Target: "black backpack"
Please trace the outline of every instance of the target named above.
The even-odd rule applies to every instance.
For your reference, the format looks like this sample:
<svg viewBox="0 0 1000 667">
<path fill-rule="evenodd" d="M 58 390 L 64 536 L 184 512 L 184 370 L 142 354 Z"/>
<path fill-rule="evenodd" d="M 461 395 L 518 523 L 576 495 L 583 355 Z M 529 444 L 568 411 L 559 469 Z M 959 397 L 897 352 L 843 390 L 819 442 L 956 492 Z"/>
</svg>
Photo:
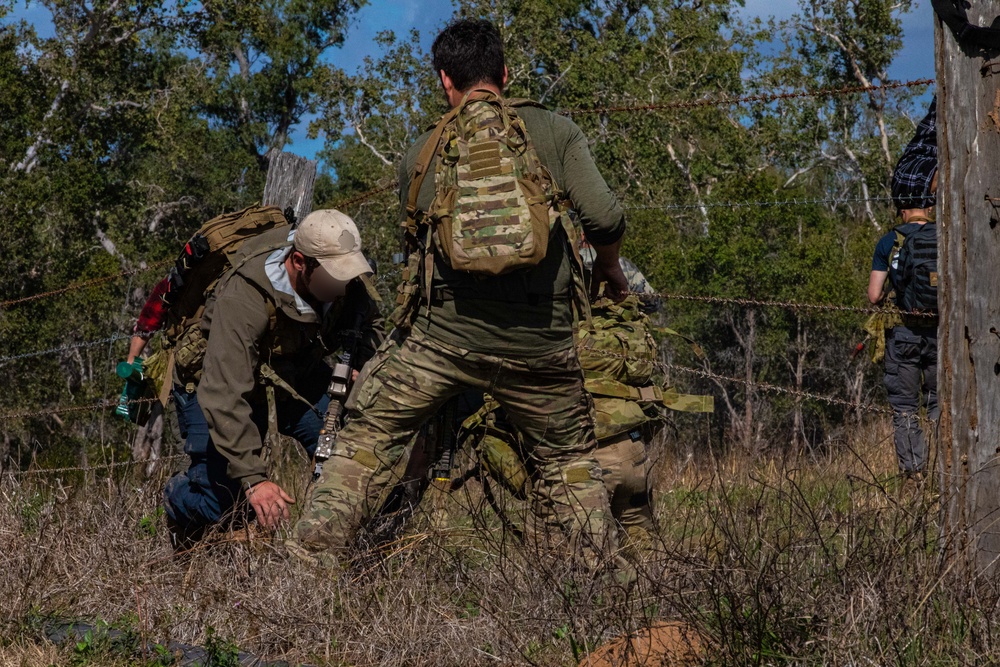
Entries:
<svg viewBox="0 0 1000 667">
<path fill-rule="evenodd" d="M 896 292 L 895 303 L 901 310 L 909 312 L 937 312 L 937 290 L 938 284 L 937 261 L 937 231 L 935 222 L 927 222 L 905 234 L 896 228 L 898 252 L 890 272 L 890 278 Z"/>
</svg>

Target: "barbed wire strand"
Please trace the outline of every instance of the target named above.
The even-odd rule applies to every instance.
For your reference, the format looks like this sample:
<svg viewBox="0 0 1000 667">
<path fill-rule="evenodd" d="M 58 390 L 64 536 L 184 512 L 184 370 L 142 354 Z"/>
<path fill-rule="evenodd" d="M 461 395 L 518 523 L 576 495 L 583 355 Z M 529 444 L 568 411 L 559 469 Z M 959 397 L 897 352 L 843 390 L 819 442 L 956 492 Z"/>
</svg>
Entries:
<svg viewBox="0 0 1000 667">
<path fill-rule="evenodd" d="M 178 454 L 147 460 L 133 460 L 88 466 L 49 468 L 38 468 L 20 471 L 3 471 L 0 476 L 15 477 L 22 477 L 73 472 L 87 472 L 140 465 L 146 465 L 153 463 L 166 462 L 188 458 L 187 454 Z"/>
<path fill-rule="evenodd" d="M 654 296 L 667 300 L 673 300 L 750 307 L 773 307 L 786 309 L 825 312 L 848 312 L 871 315 L 876 314 L 895 315 L 933 320 L 939 316 L 935 313 L 922 311 L 901 311 L 897 309 L 881 306 L 862 307 L 774 300 L 731 297 L 722 297 L 682 294 L 666 292 L 649 293 L 645 292 L 628 292 L 635 296 L 648 298 Z"/>
<path fill-rule="evenodd" d="M 399 180 L 395 180 L 383 186 L 380 186 L 365 192 L 344 200 L 336 202 L 332 205 L 333 208 L 340 209 L 347 208 L 366 201 L 383 193 L 391 190 L 397 188 L 399 184 Z"/>
<path fill-rule="evenodd" d="M 108 337 L 74 343 L 68 343 L 60 346 L 47 349 L 0 357 L 0 366 L 7 362 L 30 358 L 45 356 L 80 349 L 95 347 L 108 343 L 112 343 L 131 338 L 131 333 L 116 333 Z"/>
<path fill-rule="evenodd" d="M 863 412 L 887 415 L 893 414 L 890 409 L 876 406 L 866 403 L 860 403 L 832 396 L 828 396 L 767 383 L 719 374 L 708 370 L 700 369 L 663 362 L 655 362 L 655 365 L 665 370 L 690 374 L 718 382 L 734 383 L 753 389 L 821 402 Z"/>
<path fill-rule="evenodd" d="M 726 106 L 749 103 L 762 103 L 794 99 L 843 96 L 853 94 L 931 85 L 935 83 L 935 79 L 921 79 L 864 86 L 847 86 L 836 88 L 824 88 L 812 90 L 782 93 L 773 92 L 734 97 L 633 105 L 609 106 L 590 108 L 579 108 L 559 111 L 558 113 L 568 116 L 592 114 L 602 114 L 628 112 L 634 113 L 678 109 L 690 109 L 717 106 Z"/>
<path fill-rule="evenodd" d="M 715 208 L 757 208 L 801 206 L 823 204 L 835 204 L 877 202 L 894 202 L 893 198 L 888 196 L 875 196 L 871 197 L 812 198 L 777 200 L 755 200 L 710 202 L 687 204 L 671 203 L 642 205 L 644 204 L 627 204 L 623 207 L 627 210 L 693 210 Z"/>
<path fill-rule="evenodd" d="M 99 401 L 92 404 L 77 406 L 63 406 L 35 411 L 30 411 L 2 414 L 0 414 L 0 423 L 17 419 L 25 419 L 46 416 L 80 412 L 95 411 L 110 408 L 115 408 L 120 404 L 118 398 L 112 398 Z M 159 398 L 144 398 L 126 401 L 127 405 L 152 403 L 157 402 Z"/>
<path fill-rule="evenodd" d="M 13 306 L 65 293 L 82 289 L 151 271 L 173 263 L 173 260 L 164 260 L 146 266 L 142 268 L 133 269 L 113 275 L 96 278 L 68 285 L 64 287 L 10 300 L 0 302 L 0 310 L 5 310 Z"/>
<path fill-rule="evenodd" d="M 767 383 L 719 374 L 709 370 L 701 369 L 666 362 L 654 361 L 654 365 L 664 370 L 685 373 L 720 382 L 740 384 L 748 388 L 822 402 L 854 410 L 879 414 L 891 415 L 893 411 L 889 409 L 839 398 Z M 644 358 L 591 348 L 587 348 L 585 353 L 628 361 L 638 361 L 649 362 Z"/>
</svg>

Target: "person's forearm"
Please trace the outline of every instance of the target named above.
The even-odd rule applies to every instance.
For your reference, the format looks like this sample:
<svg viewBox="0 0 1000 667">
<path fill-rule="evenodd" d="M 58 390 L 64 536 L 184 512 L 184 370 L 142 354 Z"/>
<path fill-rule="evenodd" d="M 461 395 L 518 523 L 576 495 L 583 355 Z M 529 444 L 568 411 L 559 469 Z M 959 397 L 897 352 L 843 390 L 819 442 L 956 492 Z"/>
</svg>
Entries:
<svg viewBox="0 0 1000 667">
<path fill-rule="evenodd" d="M 131 338 L 129 348 L 127 360 L 128 363 L 132 363 L 134 359 L 141 355 L 148 342 L 147 339 L 139 335 L 136 335 Z"/>
<path fill-rule="evenodd" d="M 595 264 L 606 267 L 616 266 L 619 262 L 620 250 L 622 243 L 622 239 L 620 238 L 611 244 L 603 245 L 593 245 L 595 253 Z"/>
<path fill-rule="evenodd" d="M 886 271 L 872 270 L 867 291 L 867 296 L 870 303 L 877 304 L 885 297 L 885 289 L 888 272 Z"/>
</svg>

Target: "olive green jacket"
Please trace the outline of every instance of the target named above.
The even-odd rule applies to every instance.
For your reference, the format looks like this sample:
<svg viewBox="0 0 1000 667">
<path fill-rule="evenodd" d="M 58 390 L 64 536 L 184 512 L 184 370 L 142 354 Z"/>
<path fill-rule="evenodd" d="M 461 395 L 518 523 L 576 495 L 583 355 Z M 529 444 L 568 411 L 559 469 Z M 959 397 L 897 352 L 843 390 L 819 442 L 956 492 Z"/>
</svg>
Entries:
<svg viewBox="0 0 1000 667">
<path fill-rule="evenodd" d="M 382 329 L 377 303 L 369 297 L 366 303 L 350 307 L 341 299 L 327 306 L 324 313 L 318 313 L 293 292 L 283 267 L 283 260 L 291 245 L 287 227 L 267 232 L 246 242 L 231 262 L 233 269 L 223 277 L 206 307 L 201 326 L 207 341 L 202 376 L 197 386 L 198 401 L 205 415 L 215 447 L 228 461 L 228 475 L 246 485 L 252 485 L 267 478 L 262 456 L 263 436 L 252 419 L 253 406 L 260 408 L 266 397 L 261 375 L 262 365 L 266 364 L 293 389 L 312 373 L 325 357 L 341 347 L 341 337 L 354 307 L 367 308 L 367 325 L 358 354 L 360 363 L 372 356 L 381 341 Z"/>
</svg>

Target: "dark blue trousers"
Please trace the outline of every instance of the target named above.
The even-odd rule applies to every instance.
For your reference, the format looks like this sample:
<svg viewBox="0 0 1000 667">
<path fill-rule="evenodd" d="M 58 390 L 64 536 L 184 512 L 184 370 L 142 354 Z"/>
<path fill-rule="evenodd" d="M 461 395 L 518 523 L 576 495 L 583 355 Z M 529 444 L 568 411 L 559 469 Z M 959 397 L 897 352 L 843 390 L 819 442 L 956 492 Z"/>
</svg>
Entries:
<svg viewBox="0 0 1000 667">
<path fill-rule="evenodd" d="M 216 449 L 211 437 L 207 421 L 198 402 L 196 391 L 188 393 L 182 386 L 175 385 L 172 391 L 181 436 L 185 439 L 184 451 L 190 458 L 189 469 L 173 476 L 167 483 L 164 490 L 164 504 L 167 515 L 177 524 L 190 531 L 218 523 L 227 517 L 249 521 L 249 504 L 244 502 L 245 496 L 238 481 L 228 477 L 226 459 Z M 322 369 L 296 390 L 313 405 L 314 409 L 307 408 L 302 401 L 294 400 L 279 388 L 275 390 L 279 433 L 298 440 L 311 458 L 315 450 L 325 413 L 329 404 L 329 397 L 326 393 L 331 373 L 328 366 L 322 364 Z M 268 424 L 267 403 L 262 391 L 261 399 L 252 403 L 252 418 L 263 440 L 267 432 Z M 237 506 L 245 509 L 232 513 Z"/>
</svg>

